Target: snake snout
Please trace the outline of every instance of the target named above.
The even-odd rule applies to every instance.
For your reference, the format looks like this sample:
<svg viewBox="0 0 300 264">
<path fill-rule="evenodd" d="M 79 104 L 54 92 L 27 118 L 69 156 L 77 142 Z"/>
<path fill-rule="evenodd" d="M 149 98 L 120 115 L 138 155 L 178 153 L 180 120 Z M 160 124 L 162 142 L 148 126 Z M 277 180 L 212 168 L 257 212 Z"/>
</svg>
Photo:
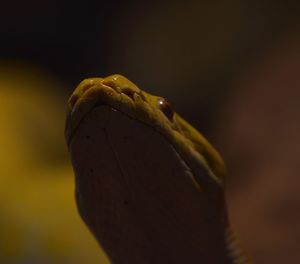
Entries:
<svg viewBox="0 0 300 264">
<path fill-rule="evenodd" d="M 71 96 L 68 102 L 69 105 L 72 110 L 79 99 L 85 92 L 95 85 L 95 80 L 90 78 L 91 79 L 87 79 L 81 82 L 78 87 L 75 91 Z"/>
<path fill-rule="evenodd" d="M 124 94 L 133 100 L 134 100 L 134 94 L 137 93 L 128 87 L 126 87 L 122 89 L 122 93 Z"/>
<path fill-rule="evenodd" d="M 112 80 L 105 80 L 104 79 L 103 84 L 113 89 L 119 93 L 123 93 L 124 94 L 133 100 L 134 100 L 134 94 L 137 92 L 135 91 L 129 87 L 120 87 L 117 83 Z"/>
</svg>

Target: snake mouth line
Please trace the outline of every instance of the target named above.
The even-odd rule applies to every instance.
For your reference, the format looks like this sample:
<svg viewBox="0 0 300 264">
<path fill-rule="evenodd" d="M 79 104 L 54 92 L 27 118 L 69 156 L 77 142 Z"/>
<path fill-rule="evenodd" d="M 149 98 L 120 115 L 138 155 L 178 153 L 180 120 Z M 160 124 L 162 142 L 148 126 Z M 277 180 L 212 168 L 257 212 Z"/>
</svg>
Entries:
<svg viewBox="0 0 300 264">
<path fill-rule="evenodd" d="M 136 104 L 137 100 L 144 102 L 148 102 L 146 98 L 140 89 L 136 87 L 130 87 L 126 85 L 117 84 L 119 76 L 114 76 L 114 75 L 109 78 L 104 78 L 106 79 L 99 78 L 84 80 L 78 87 L 71 96 L 68 102 L 69 109 L 66 120 L 65 136 L 68 147 L 72 139 L 73 135 L 81 121 L 88 113 L 98 106 L 108 105 L 115 110 L 121 111 L 117 109 L 122 107 L 122 103 L 120 99 L 116 100 L 116 97 L 123 98 L 130 104 Z M 115 100 L 114 104 L 112 102 Z"/>
<path fill-rule="evenodd" d="M 123 103 L 121 100 L 117 100 L 118 102 L 115 107 L 111 102 L 109 98 L 115 95 L 125 95 L 134 105 L 136 102 L 136 100 L 141 99 L 145 103 L 149 103 L 141 90 L 135 90 L 129 87 L 116 88 L 115 82 L 110 82 L 103 80 L 101 84 L 100 90 L 95 84 L 92 85 L 88 84 L 82 87 L 80 95 L 73 94 L 69 100 L 69 110 L 67 114 L 66 123 L 65 136 L 68 148 L 70 146 L 71 142 L 77 129 L 84 120 L 95 108 L 105 106 L 109 107 L 112 111 L 116 111 L 126 116 L 131 119 L 144 124 L 145 125 L 159 133 L 162 137 L 167 138 L 164 134 L 153 126 L 146 122 L 145 122 L 138 118 L 134 118 L 127 113 L 121 109 Z M 95 100 L 89 93 L 92 88 L 98 89 L 94 91 L 96 92 Z M 74 120 L 74 115 L 77 115 L 77 120 Z M 82 102 L 77 102 L 81 99 L 86 100 Z M 85 109 L 82 112 L 80 108 Z M 110 91 L 105 90 L 110 88 Z M 169 142 L 172 146 L 174 145 L 170 142 Z"/>
<path fill-rule="evenodd" d="M 66 136 L 67 146 L 70 147 L 70 145 L 78 127 L 82 124 L 87 116 L 97 108 L 100 107 L 107 107 L 112 111 L 116 111 L 124 115 L 128 118 L 133 119 L 133 118 L 119 109 L 117 109 L 106 102 L 104 102 L 104 100 L 99 99 L 92 105 L 91 106 L 88 111 L 81 115 L 79 122 L 73 128 L 70 128 L 70 124 L 72 121 L 72 111 L 68 113 L 66 121 Z M 139 120 L 135 119 L 134 119 L 136 122 L 140 122 L 148 126 L 153 129 L 155 129 L 153 127 Z"/>
<path fill-rule="evenodd" d="M 177 154 L 182 163 L 187 169 L 187 170 L 189 177 L 192 181 L 195 187 L 195 188 L 199 188 L 198 185 L 195 180 L 195 173 L 189 164 L 180 153 L 177 148 L 162 132 L 158 130 L 154 127 L 140 120 L 133 118 L 129 115 L 125 113 L 121 110 L 117 109 L 106 103 L 100 100 L 99 99 L 89 110 L 89 111 L 84 114 L 79 122 L 70 135 L 67 140 L 69 148 L 78 128 L 81 124 L 85 122 L 85 118 L 91 114 L 96 108 L 103 107 L 108 107 L 110 111 L 114 111 L 125 116 L 129 119 L 133 120 L 146 126 L 153 131 L 158 134 L 165 140 L 169 143 Z M 205 186 L 205 182 L 209 182 L 212 180 L 208 179 L 203 179 L 203 182 Z"/>
<path fill-rule="evenodd" d="M 102 101 L 100 100 L 96 102 L 94 106 L 89 109 L 89 111 L 88 111 L 82 115 L 79 121 L 75 126 L 71 128 L 73 110 L 71 111 L 67 114 L 66 123 L 65 135 L 66 141 L 68 148 L 69 148 L 73 138 L 75 134 L 77 129 L 80 125 L 83 121 L 84 122 L 85 117 L 97 107 L 106 106 L 110 106 L 105 103 Z M 112 110 L 119 111 L 115 109 L 114 109 Z"/>
</svg>

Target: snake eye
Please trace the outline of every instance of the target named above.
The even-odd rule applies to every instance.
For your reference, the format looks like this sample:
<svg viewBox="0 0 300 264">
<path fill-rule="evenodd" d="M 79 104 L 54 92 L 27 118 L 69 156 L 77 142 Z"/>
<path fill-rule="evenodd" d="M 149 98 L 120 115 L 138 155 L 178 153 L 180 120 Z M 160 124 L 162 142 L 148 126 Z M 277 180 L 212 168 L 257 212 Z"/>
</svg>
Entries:
<svg viewBox="0 0 300 264">
<path fill-rule="evenodd" d="M 170 103 L 163 98 L 159 98 L 157 102 L 158 103 L 158 107 L 165 115 L 168 119 L 172 121 L 174 113 L 174 111 Z"/>
</svg>

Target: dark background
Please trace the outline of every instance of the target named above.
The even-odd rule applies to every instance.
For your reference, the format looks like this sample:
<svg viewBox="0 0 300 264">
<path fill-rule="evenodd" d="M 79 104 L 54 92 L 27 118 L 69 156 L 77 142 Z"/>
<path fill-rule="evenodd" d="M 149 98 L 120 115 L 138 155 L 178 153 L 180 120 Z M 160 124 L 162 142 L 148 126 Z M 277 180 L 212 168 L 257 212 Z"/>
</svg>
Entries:
<svg viewBox="0 0 300 264">
<path fill-rule="evenodd" d="M 31 1 L 13 1 L 3 3 L 1 8 L 0 27 L 1 36 L 0 55 L 2 59 L 16 60 L 30 63 L 42 68 L 54 75 L 66 84 L 66 90 L 70 93 L 80 80 L 92 76 L 104 76 L 114 73 L 122 73 L 146 89 L 167 96 L 184 115 L 191 116 L 192 122 L 204 132 L 210 129 L 212 116 L 232 86 L 231 81 L 250 63 L 256 59 L 290 28 L 299 22 L 299 4 L 295 1 L 214 1 L 206 2 L 188 1 L 184 2 L 174 1 L 155 2 L 139 1 L 87 1 L 83 3 L 64 1 Z M 199 110 L 195 117 L 194 107 Z M 181 76 L 179 81 L 177 76 Z"/>
</svg>

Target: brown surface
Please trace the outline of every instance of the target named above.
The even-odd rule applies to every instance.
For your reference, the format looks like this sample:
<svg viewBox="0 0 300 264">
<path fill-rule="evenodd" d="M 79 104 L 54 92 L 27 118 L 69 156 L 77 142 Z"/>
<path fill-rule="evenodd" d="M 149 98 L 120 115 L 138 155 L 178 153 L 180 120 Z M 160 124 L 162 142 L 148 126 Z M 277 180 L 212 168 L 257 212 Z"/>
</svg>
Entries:
<svg viewBox="0 0 300 264">
<path fill-rule="evenodd" d="M 256 263 L 300 263 L 300 177 L 299 173 L 300 163 L 300 62 L 300 37 L 290 36 L 275 46 L 262 58 L 237 82 L 236 86 L 238 91 L 230 101 L 222 119 L 224 122 L 220 142 L 222 142 L 222 151 L 228 164 L 230 175 L 228 183 L 228 197 L 231 220 L 254 259 Z"/>
</svg>

